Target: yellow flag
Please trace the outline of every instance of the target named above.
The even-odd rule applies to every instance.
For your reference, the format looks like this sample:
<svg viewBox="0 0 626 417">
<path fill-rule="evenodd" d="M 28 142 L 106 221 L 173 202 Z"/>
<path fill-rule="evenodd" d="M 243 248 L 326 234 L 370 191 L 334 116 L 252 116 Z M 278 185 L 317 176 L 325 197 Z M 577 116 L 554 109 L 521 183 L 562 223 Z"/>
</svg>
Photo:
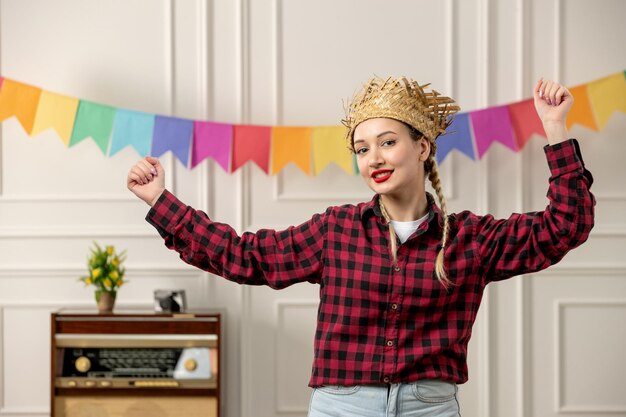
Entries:
<svg viewBox="0 0 626 417">
<path fill-rule="evenodd" d="M 68 145 L 71 136 L 78 105 L 79 101 L 77 98 L 69 97 L 46 91 L 42 91 L 37 112 L 32 131 L 33 136 L 51 127 L 55 129 L 65 144 Z"/>
<path fill-rule="evenodd" d="M 588 93 L 600 128 L 604 128 L 613 112 L 618 111 L 626 113 L 626 80 L 623 72 L 588 83 Z"/>
<path fill-rule="evenodd" d="M 592 109 L 587 89 L 587 85 L 581 85 L 569 89 L 574 99 L 574 102 L 570 111 L 567 117 L 566 124 L 569 130 L 573 124 L 579 124 L 587 127 L 595 131 L 598 130 Z"/>
<path fill-rule="evenodd" d="M 4 79 L 0 96 L 0 122 L 12 116 L 16 116 L 18 120 L 22 125 L 25 131 L 30 134 L 32 130 L 34 121 L 41 92 L 40 88 L 35 87 L 8 79 Z"/>
<path fill-rule="evenodd" d="M 347 128 L 343 126 L 327 126 L 325 127 L 314 127 L 312 131 L 313 158 L 314 174 L 317 175 L 325 169 L 328 164 L 334 163 L 344 170 L 348 174 L 354 174 L 352 154 L 349 151 L 346 136 Z"/>
<path fill-rule="evenodd" d="M 271 171 L 272 175 L 276 174 L 286 166 L 289 162 L 293 162 L 304 172 L 309 176 L 311 173 L 311 128 L 305 127 L 272 127 L 272 166 Z"/>
</svg>

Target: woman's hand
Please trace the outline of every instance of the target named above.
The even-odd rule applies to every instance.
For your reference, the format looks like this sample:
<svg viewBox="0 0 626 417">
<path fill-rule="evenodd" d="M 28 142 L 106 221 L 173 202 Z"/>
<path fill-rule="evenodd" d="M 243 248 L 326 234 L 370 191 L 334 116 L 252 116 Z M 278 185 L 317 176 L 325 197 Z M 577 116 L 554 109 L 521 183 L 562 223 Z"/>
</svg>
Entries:
<svg viewBox="0 0 626 417">
<path fill-rule="evenodd" d="M 156 202 L 165 189 L 164 182 L 164 170 L 158 159 L 148 156 L 137 162 L 130 170 L 127 177 L 127 188 L 131 191 L 138 197 L 151 206 Z"/>
<path fill-rule="evenodd" d="M 536 83 L 534 90 L 534 102 L 537 113 L 542 122 L 548 141 L 552 145 L 568 139 L 568 134 L 566 124 L 566 117 L 573 103 L 573 97 L 567 88 L 553 81 L 542 79 Z"/>
</svg>

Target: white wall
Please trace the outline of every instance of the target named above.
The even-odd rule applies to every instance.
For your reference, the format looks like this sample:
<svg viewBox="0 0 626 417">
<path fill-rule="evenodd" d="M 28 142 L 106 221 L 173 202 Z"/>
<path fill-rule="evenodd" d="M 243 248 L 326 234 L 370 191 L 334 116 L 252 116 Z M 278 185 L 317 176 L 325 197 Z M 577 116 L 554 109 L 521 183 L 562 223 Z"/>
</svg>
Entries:
<svg viewBox="0 0 626 417">
<path fill-rule="evenodd" d="M 342 103 L 372 74 L 407 74 L 457 98 L 465 111 L 511 102 L 529 96 L 534 80 L 543 75 L 572 86 L 626 69 L 624 0 L 419 0 L 322 0 L 305 2 L 293 0 L 106 0 L 0 0 L 0 74 L 49 90 L 110 105 L 160 114 L 236 123 L 303 125 L 338 124 L 343 114 Z M 310 392 L 308 387 L 318 288 L 304 284 L 279 292 L 263 288 L 241 287 L 190 268 L 165 249 L 155 231 L 142 220 L 148 208 L 125 190 L 125 175 L 137 157 L 130 148 L 109 159 L 89 140 L 67 150 L 52 131 L 30 139 L 14 119 L 2 123 L 0 154 L 0 417 L 49 415 L 49 312 L 64 306 L 91 306 L 93 294 L 78 282 L 92 240 L 127 249 L 129 285 L 119 293 L 118 306 L 150 306 L 154 287 L 186 288 L 192 307 L 226 308 L 226 417 L 305 416 Z M 626 372 L 626 279 L 626 248 L 625 139 L 626 115 L 619 114 L 599 133 L 575 126 L 571 135 L 580 137 L 585 159 L 596 179 L 597 225 L 590 240 L 550 271 L 493 285 L 486 294 L 470 346 L 470 381 L 460 389 L 463 416 L 489 416 L 626 415 L 622 377 Z M 369 199 L 371 194 L 356 177 L 349 177 L 333 166 L 317 177 L 307 177 L 291 166 L 274 178 L 265 175 L 254 165 L 229 175 L 210 160 L 190 172 L 168 155 L 165 159 L 169 187 L 183 200 L 242 231 L 296 224 L 330 205 Z M 542 154 L 543 139 L 535 137 L 519 155 L 495 145 L 484 160 L 476 163 L 454 153 L 442 166 L 445 190 L 452 210 L 468 209 L 505 216 L 511 212 L 544 208 L 548 171 Z"/>
</svg>

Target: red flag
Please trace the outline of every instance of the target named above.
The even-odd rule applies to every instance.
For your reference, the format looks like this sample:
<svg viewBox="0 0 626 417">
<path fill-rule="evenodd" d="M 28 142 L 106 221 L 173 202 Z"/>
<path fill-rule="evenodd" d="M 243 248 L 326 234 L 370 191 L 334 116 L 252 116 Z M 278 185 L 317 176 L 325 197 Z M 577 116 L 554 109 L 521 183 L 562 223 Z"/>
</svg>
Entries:
<svg viewBox="0 0 626 417">
<path fill-rule="evenodd" d="M 523 101 L 514 103 L 508 105 L 512 126 L 515 133 L 518 149 L 521 150 L 526 144 L 530 137 L 534 134 L 538 134 L 546 138 L 546 134 L 542 123 L 534 107 L 534 99 L 528 99 Z"/>
<path fill-rule="evenodd" d="M 267 174 L 269 174 L 269 161 L 271 134 L 271 127 L 267 126 L 241 125 L 235 125 L 233 135 L 234 139 L 232 161 L 232 173 L 249 161 L 253 161 Z"/>
</svg>

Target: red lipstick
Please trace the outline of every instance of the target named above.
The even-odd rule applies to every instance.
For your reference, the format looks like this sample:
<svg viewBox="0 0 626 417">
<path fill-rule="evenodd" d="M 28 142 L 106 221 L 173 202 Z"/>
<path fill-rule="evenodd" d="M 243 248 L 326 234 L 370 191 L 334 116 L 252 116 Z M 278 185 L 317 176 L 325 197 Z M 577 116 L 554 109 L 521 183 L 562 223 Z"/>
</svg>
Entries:
<svg viewBox="0 0 626 417">
<path fill-rule="evenodd" d="M 393 170 L 375 170 L 371 175 L 372 179 L 377 183 L 381 183 L 387 181 L 390 177 L 393 172 Z"/>
</svg>

